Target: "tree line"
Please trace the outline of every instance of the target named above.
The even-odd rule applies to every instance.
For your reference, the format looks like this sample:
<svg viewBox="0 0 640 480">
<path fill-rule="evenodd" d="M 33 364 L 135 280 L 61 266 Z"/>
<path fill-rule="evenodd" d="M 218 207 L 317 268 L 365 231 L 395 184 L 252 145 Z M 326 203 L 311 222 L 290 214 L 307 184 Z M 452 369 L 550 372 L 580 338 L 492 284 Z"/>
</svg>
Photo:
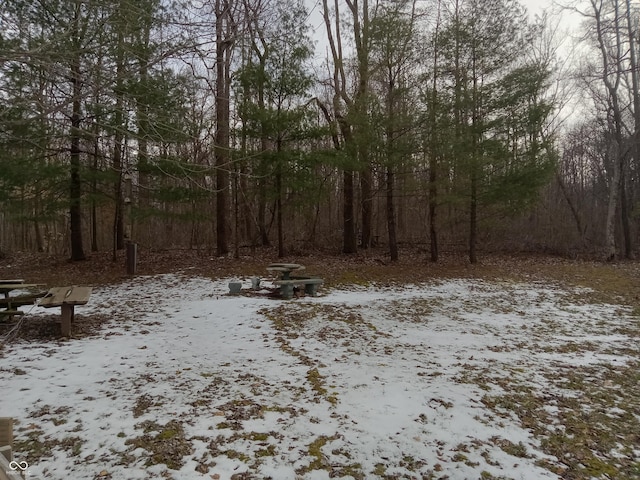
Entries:
<svg viewBox="0 0 640 480">
<path fill-rule="evenodd" d="M 479 248 L 520 249 L 633 257 L 638 229 L 637 214 L 640 113 L 637 53 L 638 6 L 627 0 L 585 0 L 570 7 L 583 19 L 581 42 L 570 69 L 558 47 L 560 33 L 551 16 L 531 17 L 516 0 L 318 0 L 314 6 L 300 0 L 54 0 L 46 2 L 6 0 L 0 10 L 0 251 L 33 250 L 68 254 L 73 260 L 84 260 L 87 249 L 119 251 L 129 240 L 151 248 L 186 247 L 239 255 L 242 249 L 274 245 L 280 257 L 316 247 L 348 253 L 384 245 L 391 260 L 398 260 L 402 245 L 422 245 L 429 259 L 437 262 L 443 250 L 464 250 L 475 264 Z M 580 103 L 573 103 L 568 93 L 580 92 Z"/>
</svg>

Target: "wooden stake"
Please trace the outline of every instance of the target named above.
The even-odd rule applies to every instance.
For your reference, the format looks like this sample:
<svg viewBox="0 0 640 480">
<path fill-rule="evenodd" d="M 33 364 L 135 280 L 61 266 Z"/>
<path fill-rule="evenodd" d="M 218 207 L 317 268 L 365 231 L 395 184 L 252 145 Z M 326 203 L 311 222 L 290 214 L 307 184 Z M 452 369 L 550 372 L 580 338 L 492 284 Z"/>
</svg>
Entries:
<svg viewBox="0 0 640 480">
<path fill-rule="evenodd" d="M 66 337 L 70 337 L 71 331 L 71 324 L 73 319 L 74 313 L 74 305 L 63 303 L 61 306 L 61 332 L 62 336 Z"/>
</svg>

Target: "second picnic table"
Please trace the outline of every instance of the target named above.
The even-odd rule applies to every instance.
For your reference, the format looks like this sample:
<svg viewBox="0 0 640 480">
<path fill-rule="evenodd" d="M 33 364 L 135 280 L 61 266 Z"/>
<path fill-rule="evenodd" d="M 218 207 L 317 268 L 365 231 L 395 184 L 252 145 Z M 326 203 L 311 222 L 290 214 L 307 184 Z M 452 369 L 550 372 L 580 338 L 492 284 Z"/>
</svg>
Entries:
<svg viewBox="0 0 640 480">
<path fill-rule="evenodd" d="M 0 279 L 0 293 L 3 294 L 3 298 L 0 298 L 0 317 L 7 317 L 10 319 L 16 315 L 21 315 L 25 313 L 17 308 L 26 305 L 34 304 L 36 299 L 42 297 L 45 293 L 28 293 L 28 294 L 12 296 L 11 292 L 15 290 L 31 290 L 43 286 L 43 284 L 28 284 L 22 279 Z"/>
<path fill-rule="evenodd" d="M 274 284 L 279 286 L 281 298 L 288 299 L 293 298 L 294 290 L 294 286 L 304 285 L 306 295 L 316 296 L 318 286 L 323 283 L 323 279 L 310 277 L 294 277 L 290 274 L 306 269 L 303 265 L 290 263 L 274 263 L 267 266 L 267 271 L 280 274 L 280 279 L 273 282 Z"/>
</svg>

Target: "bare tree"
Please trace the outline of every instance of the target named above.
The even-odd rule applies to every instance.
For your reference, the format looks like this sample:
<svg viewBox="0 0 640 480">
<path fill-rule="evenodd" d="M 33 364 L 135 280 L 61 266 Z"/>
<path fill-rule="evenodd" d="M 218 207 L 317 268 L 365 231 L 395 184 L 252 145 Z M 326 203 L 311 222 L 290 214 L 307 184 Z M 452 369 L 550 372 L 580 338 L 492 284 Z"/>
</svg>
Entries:
<svg viewBox="0 0 640 480">
<path fill-rule="evenodd" d="M 233 15 L 234 0 L 215 0 L 216 66 L 215 94 L 216 116 L 215 150 L 216 166 L 216 210 L 217 254 L 221 256 L 229 253 L 228 238 L 228 225 L 230 190 L 231 151 L 230 136 L 230 74 L 232 49 L 237 28 Z"/>
<path fill-rule="evenodd" d="M 604 226 L 605 238 L 604 255 L 605 259 L 614 259 L 618 254 L 616 238 L 616 220 L 620 218 L 623 230 L 625 256 L 631 256 L 631 243 L 626 183 L 628 179 L 629 156 L 630 150 L 626 135 L 628 128 L 625 119 L 625 111 L 633 107 L 629 105 L 629 92 L 625 87 L 628 62 L 629 39 L 624 36 L 627 31 L 623 22 L 626 16 L 620 7 L 626 8 L 626 4 L 622 5 L 620 0 L 590 0 L 590 11 L 581 13 L 589 19 L 589 32 L 599 54 L 599 65 L 590 65 L 590 73 L 587 77 L 588 85 L 595 103 L 600 106 L 608 126 L 605 168 L 607 172 L 608 192 L 606 215 Z"/>
</svg>

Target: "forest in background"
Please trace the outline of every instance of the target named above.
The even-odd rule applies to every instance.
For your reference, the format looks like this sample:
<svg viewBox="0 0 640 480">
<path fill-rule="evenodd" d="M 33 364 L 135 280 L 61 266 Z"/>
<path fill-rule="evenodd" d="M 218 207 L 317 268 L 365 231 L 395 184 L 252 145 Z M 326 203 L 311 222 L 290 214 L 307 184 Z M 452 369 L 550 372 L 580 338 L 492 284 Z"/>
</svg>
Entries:
<svg viewBox="0 0 640 480">
<path fill-rule="evenodd" d="M 130 241 L 149 248 L 190 248 L 238 256 L 242 250 L 274 245 L 280 257 L 311 249 L 350 253 L 376 246 L 386 248 L 391 261 L 398 259 L 404 245 L 423 245 L 429 259 L 436 262 L 443 251 L 465 251 L 473 264 L 482 250 L 553 252 L 571 256 L 585 253 L 603 258 L 632 257 L 637 249 L 640 187 L 640 92 L 637 63 L 639 4 L 630 0 L 581 0 L 566 7 L 583 18 L 577 40 L 571 43 L 556 16 L 546 15 L 532 19 L 516 0 L 318 0 L 314 5 L 296 0 L 53 0 L 45 2 L 5 0 L 0 8 L 0 251 L 43 251 L 81 260 L 91 251 L 119 251 Z"/>
</svg>

